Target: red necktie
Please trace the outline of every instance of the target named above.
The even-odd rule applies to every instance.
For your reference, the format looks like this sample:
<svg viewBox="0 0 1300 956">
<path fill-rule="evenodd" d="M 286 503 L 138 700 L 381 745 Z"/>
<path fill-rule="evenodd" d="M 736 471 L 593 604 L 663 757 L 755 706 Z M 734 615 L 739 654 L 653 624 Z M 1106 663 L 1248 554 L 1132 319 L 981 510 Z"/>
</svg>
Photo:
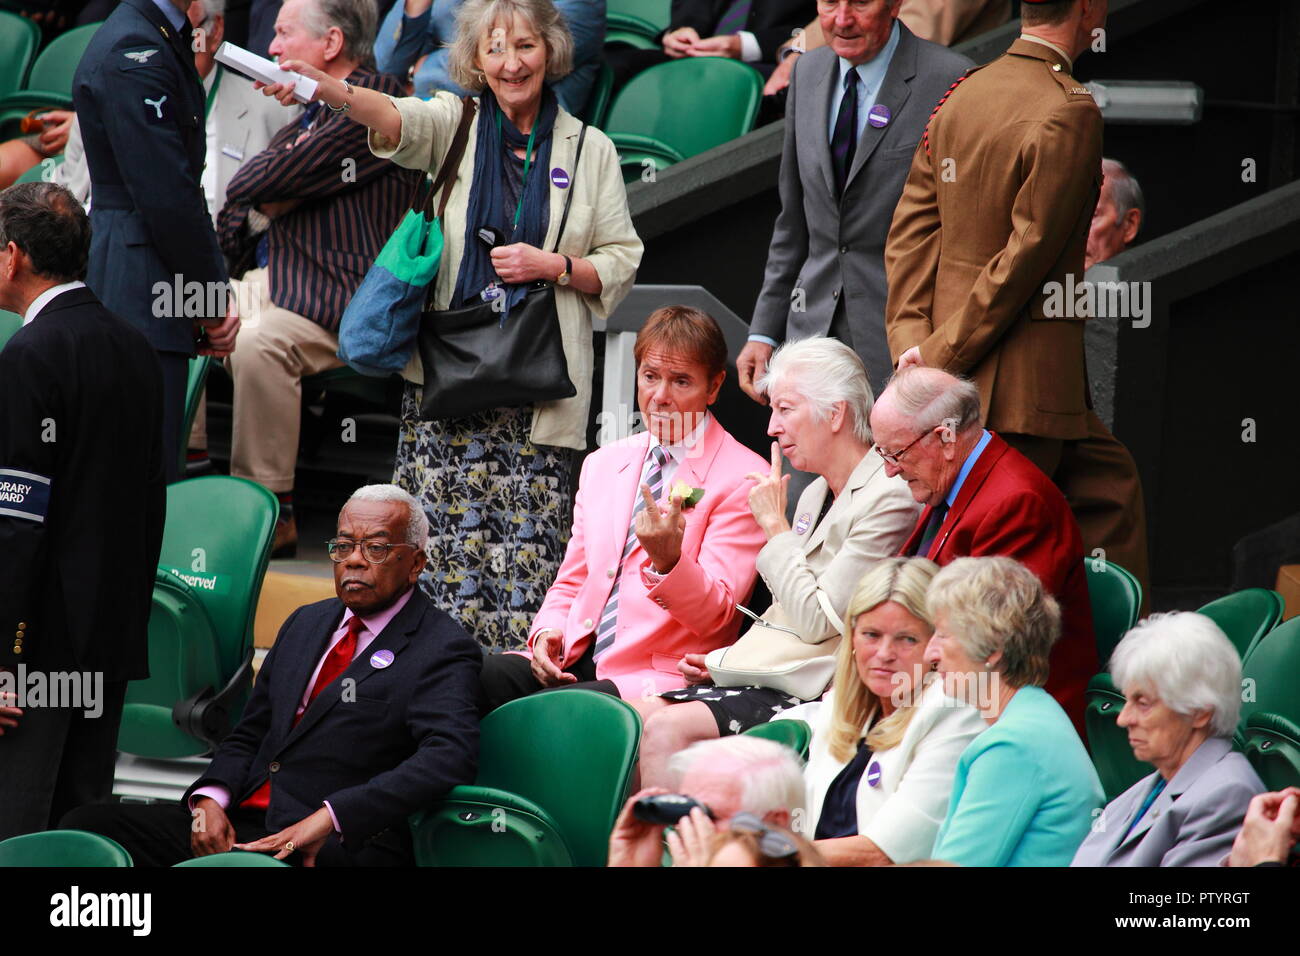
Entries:
<svg viewBox="0 0 1300 956">
<path fill-rule="evenodd" d="M 306 706 L 301 713 L 294 714 L 293 726 L 297 725 L 305 711 L 319 695 L 321 691 L 346 670 L 355 654 L 359 635 L 365 626 L 359 617 L 354 615 L 349 622 L 348 629 L 346 633 L 327 654 L 309 694 Z M 270 788 L 270 777 L 260 787 L 242 803 L 242 807 L 265 810 L 269 806 Z"/>
</svg>

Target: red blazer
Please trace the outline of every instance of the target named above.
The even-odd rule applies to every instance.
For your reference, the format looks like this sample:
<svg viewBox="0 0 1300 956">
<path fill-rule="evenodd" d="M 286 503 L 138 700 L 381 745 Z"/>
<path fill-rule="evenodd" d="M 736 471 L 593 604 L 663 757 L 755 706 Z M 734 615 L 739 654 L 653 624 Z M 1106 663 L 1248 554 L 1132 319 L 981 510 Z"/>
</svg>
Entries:
<svg viewBox="0 0 1300 956">
<path fill-rule="evenodd" d="M 1063 632 L 1050 655 L 1050 676 L 1045 688 L 1062 705 L 1083 738 L 1084 694 L 1088 680 L 1098 670 L 1091 608 L 1083 561 L 1084 556 L 1079 527 L 1061 491 L 1030 461 L 995 434 L 969 473 L 926 555 L 942 566 L 960 557 L 1001 555 L 1014 558 L 1033 571 L 1061 606 Z M 927 506 L 900 554 L 913 554 L 933 508 Z"/>
</svg>

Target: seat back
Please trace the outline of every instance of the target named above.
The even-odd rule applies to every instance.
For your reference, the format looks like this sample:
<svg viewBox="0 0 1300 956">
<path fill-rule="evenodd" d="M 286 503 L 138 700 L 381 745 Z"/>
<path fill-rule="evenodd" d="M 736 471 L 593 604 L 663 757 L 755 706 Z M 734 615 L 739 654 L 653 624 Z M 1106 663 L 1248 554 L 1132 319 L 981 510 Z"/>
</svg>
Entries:
<svg viewBox="0 0 1300 956">
<path fill-rule="evenodd" d="M 289 864 L 275 859 L 272 854 L 258 852 L 230 851 L 191 858 L 178 863 L 172 867 L 225 868 L 233 867 L 242 868 L 250 867 L 290 868 Z"/>
<path fill-rule="evenodd" d="M 1098 659 L 1102 667 L 1106 668 L 1113 650 L 1125 633 L 1137 623 L 1142 599 L 1140 584 L 1132 574 L 1119 565 L 1109 561 L 1085 557 L 1084 562 L 1093 618 Z"/>
<path fill-rule="evenodd" d="M 697 57 L 676 60 L 651 67 L 632 78 L 613 100 L 604 129 L 618 146 L 618 134 L 629 133 L 650 137 L 688 158 L 743 135 L 752 129 L 758 112 L 763 81 L 759 73 L 744 63 L 724 57 Z"/>
<path fill-rule="evenodd" d="M 590 691 L 569 690 L 537 694 L 507 703 L 486 716 L 481 723 L 480 756 L 477 784 L 513 793 L 540 807 L 560 831 L 576 866 L 603 866 L 606 862 L 609 835 L 627 794 L 631 773 L 637 758 L 642 722 L 634 709 L 618 698 Z"/>
<path fill-rule="evenodd" d="M 1280 595 L 1271 590 L 1263 588 L 1248 588 L 1230 594 L 1204 605 L 1196 612 L 1211 618 L 1224 632 L 1236 647 L 1243 661 L 1255 645 L 1279 623 L 1284 610 L 1284 603 Z"/>
<path fill-rule="evenodd" d="M 0 349 L 3 349 L 9 340 L 22 326 L 22 316 L 5 310 L 0 310 Z"/>
<path fill-rule="evenodd" d="M 784 745 L 795 751 L 806 762 L 812 734 L 810 726 L 805 721 L 794 719 L 775 719 L 765 723 L 749 728 L 744 734 L 774 741 Z"/>
<path fill-rule="evenodd" d="M 643 36 L 652 41 L 657 35 L 668 27 L 671 20 L 671 0 L 606 0 L 606 18 L 607 30 L 627 32 Z"/>
<path fill-rule="evenodd" d="M 1300 617 L 1295 617 L 1273 629 L 1255 644 L 1243 664 L 1243 694 L 1240 724 L 1248 726 L 1250 717 L 1257 712 L 1267 711 L 1300 726 Z"/>
<path fill-rule="evenodd" d="M 93 867 L 124 868 L 133 866 L 131 858 L 125 849 L 115 841 L 97 834 L 78 830 L 51 830 L 13 837 L 0 842 L 0 867 Z"/>
<path fill-rule="evenodd" d="M 34 21 L 7 11 L 0 11 L 0 97 L 21 88 L 34 59 L 40 40 L 40 29 Z"/>
<path fill-rule="evenodd" d="M 53 92 L 68 96 L 72 95 L 73 78 L 77 67 L 91 39 L 101 24 L 95 23 L 72 28 L 54 38 L 37 56 L 25 85 L 26 89 Z"/>
<path fill-rule="evenodd" d="M 1107 803 L 1112 800 L 1154 769 L 1152 765 L 1138 760 L 1134 756 L 1125 730 L 1117 725 L 1116 720 L 1126 700 L 1108 673 L 1101 673 L 1091 678 L 1085 696 L 1085 726 L 1091 758 L 1102 784 Z"/>
<path fill-rule="evenodd" d="M 1273 713 L 1260 711 L 1253 714 L 1246 723 L 1245 731 L 1246 741 L 1243 751 L 1269 791 L 1279 791 L 1289 786 L 1300 787 L 1300 725 Z"/>
<path fill-rule="evenodd" d="M 605 118 L 609 108 L 612 92 L 614 77 L 613 71 L 607 63 L 601 61 L 596 77 L 591 88 L 583 117 L 586 122 L 593 126 L 603 129 Z"/>
<path fill-rule="evenodd" d="M 149 678 L 129 683 L 118 736 L 118 749 L 125 753 L 156 758 L 172 758 L 204 754 L 209 746 L 175 724 L 171 711 L 177 701 L 185 700 L 207 687 L 220 689 L 225 682 L 218 658 L 219 641 L 198 593 L 172 572 L 160 570 L 156 575 L 148 628 Z"/>
<path fill-rule="evenodd" d="M 183 437 L 188 438 L 203 395 L 207 377 L 213 360 L 206 356 L 195 356 L 189 360 L 188 367 L 184 416 L 181 424 Z M 187 452 L 186 441 L 181 441 L 180 448 L 179 474 L 184 475 L 186 468 Z"/>
</svg>

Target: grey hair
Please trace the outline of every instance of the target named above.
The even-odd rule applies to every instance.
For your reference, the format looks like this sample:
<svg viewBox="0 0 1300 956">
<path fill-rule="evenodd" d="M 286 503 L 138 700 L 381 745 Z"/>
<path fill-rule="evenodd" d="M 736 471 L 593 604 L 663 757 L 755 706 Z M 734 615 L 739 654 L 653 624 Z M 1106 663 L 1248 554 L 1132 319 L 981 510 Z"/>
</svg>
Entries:
<svg viewBox="0 0 1300 956">
<path fill-rule="evenodd" d="M 449 45 L 448 72 L 454 82 L 472 93 L 481 92 L 486 84 L 483 72 L 476 66 L 480 41 L 500 22 L 511 23 L 515 16 L 522 17 L 537 33 L 545 45 L 547 53 L 546 79 L 554 81 L 570 73 L 573 68 L 574 42 L 566 22 L 551 0 L 466 0 L 457 12 L 455 37 Z"/>
<path fill-rule="evenodd" d="M 0 192 L 0 250 L 11 242 L 29 258 L 32 274 L 60 282 L 85 279 L 91 236 L 90 222 L 84 208 L 64 186 L 42 181 L 16 184 Z"/>
<path fill-rule="evenodd" d="M 1214 621 L 1198 612 L 1155 613 L 1126 633 L 1112 654 L 1109 669 L 1117 685 L 1125 694 L 1141 689 L 1149 690 L 1176 713 L 1188 717 L 1206 709 L 1214 712 L 1209 725 L 1214 736 L 1228 738 L 1233 736 L 1240 715 L 1242 670 L 1240 659 L 1235 647 Z"/>
<path fill-rule="evenodd" d="M 405 505 L 407 511 L 406 534 L 406 542 L 424 550 L 427 544 L 429 531 L 428 519 L 419 501 L 402 488 L 392 484 L 374 484 L 361 487 L 354 491 L 348 501 L 391 502 L 396 501 Z"/>
<path fill-rule="evenodd" d="M 775 351 L 764 374 L 757 380 L 756 385 L 760 392 L 769 393 L 783 383 L 797 392 L 811 404 L 819 421 L 828 420 L 836 403 L 844 400 L 853 421 L 853 432 L 866 445 L 873 443 L 869 420 L 874 400 L 865 369 L 856 352 L 840 340 L 817 336 L 782 345 Z"/>
<path fill-rule="evenodd" d="M 1136 208 L 1140 214 L 1140 223 L 1145 220 L 1145 206 L 1144 195 L 1137 179 L 1123 163 L 1113 158 L 1103 158 L 1102 163 L 1103 175 L 1111 184 L 1111 193 L 1116 209 L 1116 215 L 1120 220 L 1131 209 Z"/>
<path fill-rule="evenodd" d="M 201 6 L 204 13 L 204 17 L 200 24 L 209 23 L 212 19 L 219 16 L 224 18 L 226 10 L 226 0 L 194 0 L 194 2 Z"/>
<path fill-rule="evenodd" d="M 979 427 L 981 416 L 980 394 L 977 387 L 971 382 L 934 368 L 911 366 L 896 373 L 891 379 L 889 386 L 899 412 L 923 432 L 945 424 L 958 434 Z"/>
<path fill-rule="evenodd" d="M 739 777 L 742 781 L 741 804 L 737 811 L 751 813 L 761 818 L 774 811 L 786 811 L 793 814 L 806 803 L 802 761 L 794 751 L 774 741 L 748 735 L 735 735 L 697 742 L 671 756 L 667 765 L 670 777 L 678 787 L 689 772 L 698 765 L 706 771 L 716 766 L 718 774 Z"/>
<path fill-rule="evenodd" d="M 378 14 L 376 0 L 311 0 L 303 9 L 304 24 L 316 37 L 323 37 L 331 27 L 338 27 L 343 39 L 342 56 L 368 66 L 373 62 L 373 47 L 378 27 Z"/>
</svg>

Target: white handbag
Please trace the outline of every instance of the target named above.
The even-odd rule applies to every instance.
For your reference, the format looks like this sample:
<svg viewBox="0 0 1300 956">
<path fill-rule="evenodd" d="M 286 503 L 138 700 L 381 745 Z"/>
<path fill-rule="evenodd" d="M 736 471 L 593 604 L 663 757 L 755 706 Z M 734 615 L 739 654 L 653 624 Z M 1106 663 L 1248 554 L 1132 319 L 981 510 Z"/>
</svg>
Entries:
<svg viewBox="0 0 1300 956">
<path fill-rule="evenodd" d="M 838 632 L 817 643 L 806 642 L 787 623 L 778 605 L 774 605 L 729 647 L 716 649 L 705 656 L 705 662 L 714 684 L 721 687 L 758 686 L 774 689 L 806 701 L 814 700 L 821 696 L 832 679 L 836 665 L 835 652 L 842 637 Z"/>
</svg>

